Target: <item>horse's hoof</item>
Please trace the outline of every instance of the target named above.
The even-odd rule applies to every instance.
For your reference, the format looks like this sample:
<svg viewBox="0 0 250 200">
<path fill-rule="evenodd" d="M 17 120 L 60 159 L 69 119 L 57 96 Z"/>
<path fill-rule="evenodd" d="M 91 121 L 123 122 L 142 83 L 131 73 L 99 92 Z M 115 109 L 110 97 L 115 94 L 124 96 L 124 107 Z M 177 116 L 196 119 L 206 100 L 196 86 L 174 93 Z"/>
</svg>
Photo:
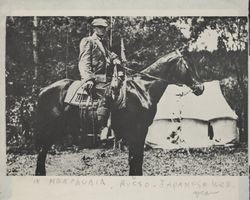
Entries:
<svg viewBox="0 0 250 200">
<path fill-rule="evenodd" d="M 35 176 L 46 176 L 46 172 L 42 172 L 36 171 L 35 174 Z"/>
<path fill-rule="evenodd" d="M 46 176 L 46 174 L 35 174 L 35 176 Z"/>
</svg>

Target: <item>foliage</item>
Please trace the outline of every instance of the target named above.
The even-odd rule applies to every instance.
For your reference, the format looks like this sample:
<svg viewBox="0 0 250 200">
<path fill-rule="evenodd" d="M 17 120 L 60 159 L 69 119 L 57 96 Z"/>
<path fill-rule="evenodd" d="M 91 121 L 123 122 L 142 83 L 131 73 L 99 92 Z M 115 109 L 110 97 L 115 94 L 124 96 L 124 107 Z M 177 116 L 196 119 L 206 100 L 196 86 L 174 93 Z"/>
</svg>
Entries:
<svg viewBox="0 0 250 200">
<path fill-rule="evenodd" d="M 11 95 L 6 96 L 6 127 L 7 145 L 10 146 L 17 148 L 32 149 L 34 148 L 34 133 L 35 105 L 34 100 L 30 97 L 21 97 L 17 98 Z"/>
<path fill-rule="evenodd" d="M 248 125 L 248 112 L 247 114 L 248 106 L 248 94 L 247 79 L 248 81 L 247 73 L 248 75 L 247 66 L 247 48 L 248 44 L 247 19 L 246 17 L 219 17 L 221 18 L 215 17 L 204 18 L 193 18 L 192 23 L 192 27 L 191 36 L 196 40 L 200 32 L 209 27 L 210 28 L 217 31 L 219 34 L 217 45 L 217 51 L 220 58 L 220 69 L 223 75 L 232 76 L 236 81 L 234 89 L 230 91 L 231 95 L 228 101 L 232 103 L 239 117 L 238 124 L 240 129 L 241 139 L 243 141 L 248 141 L 247 137 Z"/>
<path fill-rule="evenodd" d="M 135 18 L 129 17 L 117 17 L 115 22 L 114 29 L 118 31 L 114 33 L 119 36 L 125 38 L 126 49 L 127 49 L 126 53 L 128 60 L 132 61 L 133 60 L 138 62 L 145 67 L 152 63 L 159 57 L 164 55 L 173 50 L 182 46 L 186 41 L 186 39 L 181 32 L 176 26 L 172 24 L 177 18 L 161 17 L 156 17 L 152 18 L 146 17 L 139 17 Z M 118 49 L 120 48 L 118 45 Z"/>
</svg>

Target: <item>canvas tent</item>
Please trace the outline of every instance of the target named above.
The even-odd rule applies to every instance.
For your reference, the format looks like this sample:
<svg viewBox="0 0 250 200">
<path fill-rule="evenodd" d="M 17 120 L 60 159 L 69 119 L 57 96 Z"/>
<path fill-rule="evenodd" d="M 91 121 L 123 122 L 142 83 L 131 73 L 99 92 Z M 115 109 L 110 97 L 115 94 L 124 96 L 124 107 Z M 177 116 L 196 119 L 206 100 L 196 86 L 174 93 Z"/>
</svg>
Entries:
<svg viewBox="0 0 250 200">
<path fill-rule="evenodd" d="M 149 128 L 148 134 L 146 140 L 146 144 L 147 144 L 154 148 L 167 148 L 165 149 L 188 147 L 205 147 L 213 145 L 221 145 L 238 140 L 238 134 L 236 124 L 237 116 L 233 110 L 230 107 L 223 96 L 220 88 L 219 81 L 213 81 L 204 83 L 205 89 L 202 95 L 196 96 L 190 92 L 190 88 L 173 85 L 168 86 L 157 106 L 157 112 L 153 123 Z"/>
</svg>

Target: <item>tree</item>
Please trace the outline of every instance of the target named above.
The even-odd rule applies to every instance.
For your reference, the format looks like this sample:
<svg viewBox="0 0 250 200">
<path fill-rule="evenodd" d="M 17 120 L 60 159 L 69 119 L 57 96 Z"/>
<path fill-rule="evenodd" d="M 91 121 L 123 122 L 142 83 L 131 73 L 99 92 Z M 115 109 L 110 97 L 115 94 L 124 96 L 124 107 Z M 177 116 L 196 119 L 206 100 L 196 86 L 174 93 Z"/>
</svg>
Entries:
<svg viewBox="0 0 250 200">
<path fill-rule="evenodd" d="M 205 29 L 210 28 L 217 31 L 219 35 L 218 40 L 218 52 L 220 57 L 224 64 L 225 68 L 233 69 L 239 88 L 240 92 L 237 101 L 241 102 L 237 112 L 239 119 L 239 123 L 241 139 L 246 142 L 247 141 L 248 123 L 248 116 L 247 109 L 248 111 L 247 78 L 247 45 L 248 47 L 247 18 L 245 17 L 208 17 L 201 17 L 192 19 L 191 36 L 195 42 L 199 36 Z M 228 63 L 228 55 L 233 56 Z M 226 63 L 229 66 L 225 66 Z"/>
<path fill-rule="evenodd" d="M 33 39 L 33 53 L 34 69 L 34 80 L 36 80 L 38 75 L 38 68 L 37 70 L 38 62 L 39 62 L 38 59 L 38 39 L 37 34 L 38 20 L 36 16 L 34 16 L 33 21 L 33 26 L 34 26 L 32 31 Z"/>
<path fill-rule="evenodd" d="M 149 66 L 153 62 L 158 58 L 177 48 L 179 48 L 186 43 L 186 39 L 179 29 L 172 23 L 179 19 L 178 18 L 168 17 L 115 17 L 115 21 L 113 25 L 113 49 L 120 53 L 120 43 L 119 45 L 120 38 L 124 38 L 124 42 L 126 50 L 126 56 L 129 61 L 135 61 L 141 65 L 138 69 Z"/>
</svg>

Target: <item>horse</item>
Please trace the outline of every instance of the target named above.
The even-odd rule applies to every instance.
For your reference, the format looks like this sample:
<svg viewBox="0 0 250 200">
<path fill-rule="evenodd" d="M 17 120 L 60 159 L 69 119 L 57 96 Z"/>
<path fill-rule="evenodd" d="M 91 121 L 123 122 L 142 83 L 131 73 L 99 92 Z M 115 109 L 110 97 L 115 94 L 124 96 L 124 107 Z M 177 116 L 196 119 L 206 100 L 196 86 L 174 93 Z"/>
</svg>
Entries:
<svg viewBox="0 0 250 200">
<path fill-rule="evenodd" d="M 114 131 L 117 138 L 122 138 L 128 146 L 129 154 L 128 158 L 129 170 L 129 175 L 143 175 L 142 171 L 144 148 L 145 139 L 148 131 L 148 127 L 152 124 L 157 108 L 157 104 L 169 84 L 184 84 L 190 87 L 192 91 L 195 95 L 202 95 L 205 86 L 197 80 L 197 74 L 194 68 L 189 67 L 179 50 L 175 50 L 162 57 L 145 69 L 130 76 L 126 81 L 126 107 L 121 109 L 111 109 L 111 127 Z M 62 79 L 44 88 L 40 93 L 38 98 L 37 123 L 39 127 L 37 133 L 38 139 L 37 141 L 38 153 L 36 170 L 35 175 L 46 175 L 45 162 L 48 151 L 55 142 L 62 137 L 66 125 L 73 126 L 78 129 L 81 122 L 79 116 L 79 111 L 76 106 L 66 105 L 64 101 L 68 88 L 74 82 L 70 79 Z"/>
</svg>

